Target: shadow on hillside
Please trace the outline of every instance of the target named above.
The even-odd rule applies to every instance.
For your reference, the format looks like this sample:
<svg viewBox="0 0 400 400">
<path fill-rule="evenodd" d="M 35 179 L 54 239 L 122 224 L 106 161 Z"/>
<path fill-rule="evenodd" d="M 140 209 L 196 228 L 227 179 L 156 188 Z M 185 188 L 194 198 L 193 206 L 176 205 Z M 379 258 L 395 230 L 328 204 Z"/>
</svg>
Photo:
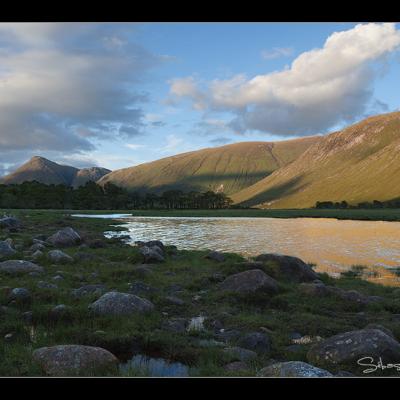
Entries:
<svg viewBox="0 0 400 400">
<path fill-rule="evenodd" d="M 305 185 L 299 185 L 302 178 L 301 176 L 292 179 L 282 184 L 276 185 L 269 189 L 252 197 L 245 201 L 238 204 L 246 206 L 252 206 L 271 201 L 293 194 L 301 190 Z"/>
</svg>

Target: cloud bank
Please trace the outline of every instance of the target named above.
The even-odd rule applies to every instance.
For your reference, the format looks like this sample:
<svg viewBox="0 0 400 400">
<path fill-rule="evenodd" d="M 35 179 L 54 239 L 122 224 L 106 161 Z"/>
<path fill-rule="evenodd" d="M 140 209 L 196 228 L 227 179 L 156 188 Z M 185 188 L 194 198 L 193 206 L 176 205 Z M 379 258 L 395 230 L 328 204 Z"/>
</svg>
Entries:
<svg viewBox="0 0 400 400">
<path fill-rule="evenodd" d="M 323 47 L 302 53 L 292 63 L 290 67 L 280 71 L 248 78 L 243 74 L 224 80 L 213 80 L 203 88 L 192 76 L 170 80 L 170 93 L 172 99 L 186 98 L 192 102 L 194 108 L 206 112 L 230 112 L 234 116 L 229 124 L 230 128 L 237 133 L 243 133 L 247 131 L 259 131 L 283 136 L 294 135 L 306 135 L 324 132 L 340 123 L 350 123 L 364 114 L 372 100 L 374 108 L 380 102 L 373 101 L 372 85 L 377 74 L 375 66 L 383 62 L 386 56 L 400 47 L 400 32 L 393 23 L 370 23 L 357 25 L 350 30 L 334 33 L 328 37 Z"/>
<path fill-rule="evenodd" d="M 131 137 L 140 133 L 146 122 L 141 107 L 148 97 L 137 89 L 147 70 L 160 63 L 162 59 L 149 53 L 132 41 L 135 24 L 91 23 L 0 23 L 0 163 L 6 164 L 11 153 L 14 161 L 19 161 L 28 154 L 48 152 L 76 153 L 93 150 L 97 140 Z"/>
</svg>

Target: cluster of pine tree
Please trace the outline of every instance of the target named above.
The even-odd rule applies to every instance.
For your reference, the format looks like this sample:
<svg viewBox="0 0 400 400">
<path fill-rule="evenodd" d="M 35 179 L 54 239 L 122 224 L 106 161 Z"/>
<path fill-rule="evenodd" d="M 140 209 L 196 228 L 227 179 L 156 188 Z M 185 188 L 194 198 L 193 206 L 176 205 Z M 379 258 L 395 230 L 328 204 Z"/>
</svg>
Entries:
<svg viewBox="0 0 400 400">
<path fill-rule="evenodd" d="M 194 191 L 187 193 L 177 190 L 169 190 L 160 195 L 149 193 L 143 194 L 136 192 L 130 192 L 111 183 L 107 183 L 103 186 L 98 185 L 94 182 L 88 182 L 86 185 L 74 188 L 63 185 L 48 185 L 34 181 L 20 184 L 0 185 L 0 208 L 37 209 L 77 209 L 98 210 L 127 209 L 212 209 L 229 208 L 233 201 L 224 194 L 211 191 L 202 193 Z"/>
</svg>

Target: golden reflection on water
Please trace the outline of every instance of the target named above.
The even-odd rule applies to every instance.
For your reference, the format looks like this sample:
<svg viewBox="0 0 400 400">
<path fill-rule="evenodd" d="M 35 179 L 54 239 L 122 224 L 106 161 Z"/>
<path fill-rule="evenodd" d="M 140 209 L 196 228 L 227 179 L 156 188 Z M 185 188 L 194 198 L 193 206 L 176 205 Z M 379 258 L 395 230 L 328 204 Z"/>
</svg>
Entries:
<svg viewBox="0 0 400 400">
<path fill-rule="evenodd" d="M 364 265 L 369 267 L 367 272 L 374 271 L 380 275 L 370 276 L 366 279 L 379 283 L 400 286 L 399 278 L 386 268 L 400 266 L 400 222 L 339 220 L 318 218 L 281 219 L 277 218 L 208 218 L 166 217 L 132 217 L 124 220 L 124 226 L 128 227 L 132 242 L 139 240 L 161 240 L 165 243 L 175 245 L 181 249 L 210 249 L 219 251 L 240 253 L 246 256 L 255 256 L 262 253 L 275 252 L 295 256 L 317 265 L 316 270 L 336 276 L 341 272 L 348 270 L 353 265 Z"/>
</svg>

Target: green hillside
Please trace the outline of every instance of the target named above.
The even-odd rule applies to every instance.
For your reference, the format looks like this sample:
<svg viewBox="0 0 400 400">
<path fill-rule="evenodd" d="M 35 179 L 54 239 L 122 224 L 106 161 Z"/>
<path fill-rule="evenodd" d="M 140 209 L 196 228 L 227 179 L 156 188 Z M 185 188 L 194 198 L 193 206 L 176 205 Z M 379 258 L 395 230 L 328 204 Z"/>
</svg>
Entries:
<svg viewBox="0 0 400 400">
<path fill-rule="evenodd" d="M 257 206 L 263 208 L 304 208 L 314 206 L 317 201 L 338 201 L 345 200 L 352 204 L 365 201 L 378 200 L 382 201 L 400 198 L 400 111 L 376 116 L 364 120 L 341 131 L 330 134 L 314 144 L 292 163 L 276 171 L 264 179 L 232 196 L 233 200 L 237 203 L 249 206 Z"/>
<path fill-rule="evenodd" d="M 310 146 L 318 141 L 321 137 L 309 137 L 305 138 L 272 143 L 264 142 L 249 142 L 237 143 L 215 148 L 209 148 L 182 154 L 128 168 L 117 170 L 101 178 L 97 183 L 102 184 L 109 182 L 130 189 L 144 192 L 149 191 L 158 193 L 171 189 L 179 189 L 185 191 L 195 190 L 200 191 L 208 190 L 221 191 L 229 195 L 253 184 L 281 167 L 286 165 L 294 160 Z"/>
</svg>

